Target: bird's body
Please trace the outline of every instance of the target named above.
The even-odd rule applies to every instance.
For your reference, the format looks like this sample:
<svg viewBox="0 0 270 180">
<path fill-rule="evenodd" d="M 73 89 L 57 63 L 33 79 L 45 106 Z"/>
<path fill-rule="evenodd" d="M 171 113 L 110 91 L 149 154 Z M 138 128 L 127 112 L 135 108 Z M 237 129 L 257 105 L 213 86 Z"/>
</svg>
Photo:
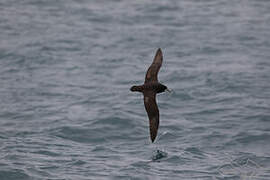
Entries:
<svg viewBox="0 0 270 180">
<path fill-rule="evenodd" d="M 161 93 L 168 89 L 166 86 L 158 82 L 158 77 L 157 79 L 158 72 L 162 64 L 163 58 L 161 49 L 158 49 L 152 64 L 151 65 L 148 69 L 146 74 L 145 81 L 143 85 L 135 86 L 133 86 L 129 89 L 132 91 L 137 91 L 143 93 L 144 97 L 144 104 L 149 118 L 149 122 L 150 134 L 152 142 L 154 142 L 155 138 L 156 138 L 159 125 L 159 110 L 156 101 L 156 95 L 157 93 Z"/>
<path fill-rule="evenodd" d="M 153 83 L 149 82 L 151 83 L 146 83 L 142 85 L 137 86 L 133 86 L 131 89 L 131 91 L 136 91 L 144 93 L 145 92 L 150 91 L 154 91 L 156 93 L 161 93 L 165 91 L 166 87 L 167 86 L 165 86 L 160 83 L 156 82 L 151 82 Z"/>
</svg>

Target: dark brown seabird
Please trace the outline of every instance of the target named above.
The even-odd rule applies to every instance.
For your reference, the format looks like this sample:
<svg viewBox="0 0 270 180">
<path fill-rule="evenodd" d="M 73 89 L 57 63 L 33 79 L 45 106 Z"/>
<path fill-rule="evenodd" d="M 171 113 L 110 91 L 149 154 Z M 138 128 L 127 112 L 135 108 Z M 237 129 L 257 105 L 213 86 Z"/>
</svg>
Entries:
<svg viewBox="0 0 270 180">
<path fill-rule="evenodd" d="M 137 91 L 143 93 L 144 97 L 144 105 L 148 115 L 149 121 L 150 134 L 152 142 L 154 142 L 155 138 L 156 138 L 159 125 L 159 110 L 156 101 L 156 94 L 164 92 L 166 90 L 170 91 L 169 90 L 166 86 L 158 82 L 158 73 L 161 66 L 162 65 L 163 57 L 160 47 L 157 51 L 153 61 L 151 65 L 148 69 L 145 77 L 145 81 L 143 85 L 135 86 L 133 86 L 129 89 L 132 91 Z"/>
</svg>

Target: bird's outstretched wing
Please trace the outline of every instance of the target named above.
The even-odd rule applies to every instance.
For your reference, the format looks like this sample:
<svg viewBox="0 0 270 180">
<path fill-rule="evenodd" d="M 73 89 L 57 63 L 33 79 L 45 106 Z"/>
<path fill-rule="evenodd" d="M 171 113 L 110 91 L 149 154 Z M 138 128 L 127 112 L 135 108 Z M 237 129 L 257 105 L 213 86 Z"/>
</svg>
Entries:
<svg viewBox="0 0 270 180">
<path fill-rule="evenodd" d="M 145 108 L 147 112 L 149 118 L 149 122 L 150 136 L 153 143 L 155 139 L 156 138 L 159 125 L 159 110 L 156 101 L 156 93 L 152 91 L 147 91 L 145 92 L 144 93 L 144 102 Z"/>
<path fill-rule="evenodd" d="M 158 73 L 161 66 L 162 65 L 163 57 L 161 49 L 159 48 L 157 51 L 153 61 L 151 65 L 148 69 L 145 77 L 145 83 L 150 82 L 157 82 L 158 80 Z"/>
</svg>

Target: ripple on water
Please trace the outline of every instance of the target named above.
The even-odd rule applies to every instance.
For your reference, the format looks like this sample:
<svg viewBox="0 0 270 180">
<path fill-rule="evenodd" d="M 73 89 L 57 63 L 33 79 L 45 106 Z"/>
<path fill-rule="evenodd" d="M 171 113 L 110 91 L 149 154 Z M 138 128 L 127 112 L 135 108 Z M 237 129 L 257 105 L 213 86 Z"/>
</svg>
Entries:
<svg viewBox="0 0 270 180">
<path fill-rule="evenodd" d="M 104 136 L 104 129 L 93 129 L 80 127 L 70 126 L 65 126 L 55 129 L 54 128 L 53 135 L 54 135 L 61 138 L 77 142 L 84 143 L 95 143 L 97 142 L 102 143 L 106 142 L 106 140 Z"/>
<path fill-rule="evenodd" d="M 29 175 L 24 172 L 24 170 L 18 169 L 11 169 L 7 170 L 0 170 L 0 179 L 3 180 L 27 180 L 31 179 Z"/>
<path fill-rule="evenodd" d="M 44 150 L 41 150 L 37 151 L 33 152 L 33 153 L 42 155 L 56 157 L 60 155 L 62 154 L 60 154 L 55 152 Z"/>
</svg>

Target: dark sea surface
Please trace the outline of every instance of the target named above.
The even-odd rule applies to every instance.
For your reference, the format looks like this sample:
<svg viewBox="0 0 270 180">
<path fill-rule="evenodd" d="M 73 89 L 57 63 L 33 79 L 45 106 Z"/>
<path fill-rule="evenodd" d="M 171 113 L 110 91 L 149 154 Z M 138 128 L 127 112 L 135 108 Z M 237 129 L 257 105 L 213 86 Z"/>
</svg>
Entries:
<svg viewBox="0 0 270 180">
<path fill-rule="evenodd" d="M 270 0 L 137 0 L 133 1 L 117 0 L 0 0 L 0 180 L 90 180 L 241 180 L 270 180 Z M 129 92 L 132 85 L 143 83 L 146 70 L 151 63 L 158 47 L 163 49 L 164 60 L 158 79 L 174 91 L 170 93 L 162 93 L 157 96 L 160 113 L 160 126 L 156 142 L 152 145 L 149 135 L 148 118 L 144 108 L 142 94 Z"/>
</svg>

